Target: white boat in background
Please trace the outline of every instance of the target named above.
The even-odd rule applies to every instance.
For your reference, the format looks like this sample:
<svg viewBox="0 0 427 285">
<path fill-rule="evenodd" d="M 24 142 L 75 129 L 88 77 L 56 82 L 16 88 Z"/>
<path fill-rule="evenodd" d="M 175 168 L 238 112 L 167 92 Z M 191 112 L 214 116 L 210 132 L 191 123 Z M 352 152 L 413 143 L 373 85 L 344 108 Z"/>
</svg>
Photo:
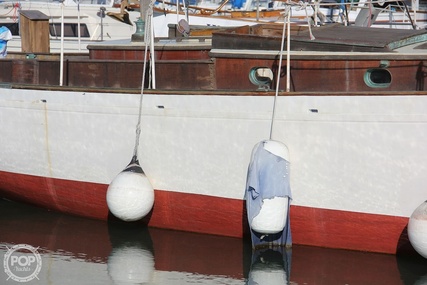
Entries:
<svg viewBox="0 0 427 285">
<path fill-rule="evenodd" d="M 244 2 L 240 1 L 228 2 L 208 1 L 191 2 L 189 6 L 181 5 L 181 10 L 176 11 L 176 3 L 161 1 L 156 2 L 154 6 L 157 13 L 153 18 L 154 36 L 158 38 L 170 37 L 171 27 L 177 27 L 178 31 L 183 20 L 191 27 L 233 27 L 263 23 L 276 23 L 283 22 L 283 13 L 288 5 L 292 5 L 291 14 L 291 22 L 318 25 L 329 23 L 341 23 L 345 25 L 371 26 L 393 28 L 402 28 L 417 29 L 422 28 L 426 25 L 427 15 L 423 9 L 424 3 L 416 1 L 407 5 L 403 2 L 397 1 L 377 1 L 350 3 L 310 2 L 258 1 L 249 0 Z M 49 21 L 50 53 L 60 53 L 62 48 L 68 53 L 88 53 L 87 45 L 96 41 L 128 40 L 137 30 L 136 23 L 141 16 L 138 1 L 131 4 L 127 1 L 117 3 L 112 0 L 100 0 L 96 1 L 84 0 L 45 1 L 37 0 L 25 1 L 5 1 L 0 3 L 0 26 L 7 26 L 11 31 L 14 37 L 8 43 L 8 52 L 27 52 L 22 49 L 22 39 L 19 31 L 21 11 L 37 11 L 44 14 Z M 61 23 L 64 23 L 64 36 L 61 43 Z"/>
<path fill-rule="evenodd" d="M 283 22 L 283 13 L 288 5 L 292 5 L 292 17 L 293 21 L 303 21 L 307 22 L 307 16 L 311 19 L 313 25 L 321 25 L 327 23 L 341 23 L 347 25 L 370 26 L 388 28 L 392 28 L 423 29 L 427 24 L 427 8 L 424 0 L 406 1 L 385 0 L 341 1 L 257 1 L 253 0 L 241 1 L 232 1 L 228 0 L 220 1 L 210 1 L 203 0 L 190 2 L 194 5 L 185 6 L 184 1 L 179 1 L 179 11 L 176 10 L 177 5 L 176 1 L 157 1 L 155 7 L 159 12 L 177 14 L 184 14 L 188 17 L 195 16 L 205 17 L 210 16 L 227 19 L 238 19 L 247 21 L 268 22 Z"/>
<path fill-rule="evenodd" d="M 0 10 L 4 11 L 0 16 L 0 26 L 5 26 L 11 30 L 13 37 L 8 43 L 8 52 L 22 52 L 21 46 L 22 42 L 20 30 L 21 15 L 20 11 L 37 11 L 43 14 L 49 22 L 50 50 L 51 53 L 59 53 L 61 49 L 61 24 L 64 23 L 64 35 L 63 39 L 66 53 L 87 53 L 87 45 L 94 42 L 104 41 L 125 40 L 130 39 L 137 29 L 136 23 L 141 16 L 138 5 L 128 3 L 127 1 L 120 4 L 114 3 L 113 0 L 105 0 L 95 1 L 83 0 L 79 1 L 73 0 L 65 0 L 64 2 L 54 1 L 46 1 L 30 0 L 28 1 L 6 1 L 0 3 Z M 225 27 L 246 25 L 257 23 L 236 19 L 223 19 L 212 17 L 205 17 L 191 16 L 190 24 L 201 26 L 221 26 Z M 171 24 L 176 26 L 185 16 L 166 15 L 160 14 L 153 18 L 154 36 L 162 38 L 169 36 L 169 25 Z"/>
<path fill-rule="evenodd" d="M 80 21 L 80 37 L 87 40 L 94 41 L 121 39 L 126 37 L 134 32 L 134 23 L 140 15 L 139 10 L 129 11 L 125 9 L 124 13 L 128 14 L 128 20 L 121 21 L 117 18 L 106 16 L 109 14 L 118 14 L 122 11 L 120 7 L 115 7 L 113 0 L 103 0 L 95 1 L 83 0 L 77 1 L 73 0 L 55 1 L 47 1 L 30 0 L 26 1 L 5 1 L 0 3 L 0 8 L 4 11 L 0 16 L 0 24 L 9 28 L 13 35 L 19 35 L 20 11 L 25 10 L 34 10 L 39 11 L 47 16 L 49 20 L 49 30 L 52 38 L 61 38 L 61 20 L 63 15 L 64 21 L 64 38 L 77 38 L 79 35 L 78 24 Z"/>
<path fill-rule="evenodd" d="M 61 27 L 62 21 L 64 26 L 64 40 L 67 44 L 67 51 L 72 52 L 87 52 L 86 46 L 90 42 L 123 39 L 129 39 L 136 29 L 134 23 L 141 16 L 139 10 L 128 10 L 124 7 L 115 7 L 113 0 L 104 0 L 94 1 L 84 0 L 76 1 L 72 0 L 56 1 L 5 1 L 0 3 L 0 10 L 3 11 L 0 15 L 0 25 L 8 27 L 12 31 L 13 38 L 8 44 L 8 51 L 20 51 L 21 45 L 20 31 L 21 15 L 21 11 L 37 11 L 45 15 L 49 23 L 49 34 L 51 41 L 51 52 L 59 52 L 59 44 L 61 37 Z"/>
<path fill-rule="evenodd" d="M 238 4 L 225 1 L 220 3 L 214 0 L 194 2 L 194 5 L 184 6 L 177 13 L 176 4 L 162 1 L 155 2 L 155 6 L 157 13 L 153 19 L 154 35 L 158 38 L 169 37 L 170 25 L 178 26 L 181 20 L 185 20 L 189 26 L 232 27 L 262 23 L 272 23 L 283 22 L 283 12 L 287 5 L 291 5 L 291 21 L 298 23 L 310 23 L 314 25 L 321 25 L 325 23 L 341 23 L 345 25 L 372 26 L 416 29 L 423 28 L 426 24 L 427 18 L 424 7 L 424 3 L 416 1 L 407 5 L 403 2 L 389 1 L 380 2 L 378 1 L 350 3 L 310 2 L 257 1 L 249 0 Z M 0 3 L 0 26 L 6 26 L 12 31 L 13 38 L 8 44 L 8 51 L 13 52 L 22 52 L 19 28 L 21 11 L 38 11 L 44 14 L 49 22 L 50 52 L 59 53 L 61 46 L 61 24 L 63 18 L 64 28 L 64 39 L 66 52 L 88 52 L 86 48 L 88 44 L 97 41 L 105 41 L 129 39 L 137 30 L 135 22 L 141 17 L 138 2 L 131 4 L 127 1 L 116 3 L 112 0 L 100 0 L 96 1 L 84 0 L 79 1 L 75 0 L 53 1 L 29 0 L 25 1 L 5 1 Z"/>
</svg>

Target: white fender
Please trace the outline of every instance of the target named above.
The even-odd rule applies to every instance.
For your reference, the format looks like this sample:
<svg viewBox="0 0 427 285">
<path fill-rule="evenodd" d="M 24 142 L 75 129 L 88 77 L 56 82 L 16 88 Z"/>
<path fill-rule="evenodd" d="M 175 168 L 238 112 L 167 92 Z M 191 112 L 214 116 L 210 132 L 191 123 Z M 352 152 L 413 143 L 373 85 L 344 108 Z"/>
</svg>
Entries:
<svg viewBox="0 0 427 285">
<path fill-rule="evenodd" d="M 267 140 L 264 144 L 264 149 L 265 149 L 271 153 L 288 161 L 290 161 L 289 156 L 289 151 L 285 144 L 282 143 L 277 141 L 271 140 Z"/>
<path fill-rule="evenodd" d="M 106 197 L 108 207 L 111 213 L 118 218 L 125 221 L 135 221 L 143 218 L 150 212 L 154 204 L 154 190 L 145 174 L 137 161 L 132 161 L 127 168 L 118 174 L 108 187 Z"/>
<path fill-rule="evenodd" d="M 275 197 L 272 199 L 263 199 L 263 205 L 258 215 L 254 217 L 251 224 L 251 228 L 257 232 L 265 234 L 274 234 L 278 233 L 282 231 L 286 225 L 287 217 L 288 213 L 289 197 Z"/>
<path fill-rule="evenodd" d="M 408 237 L 412 246 L 419 254 L 425 258 L 427 258 L 427 201 L 426 201 L 415 209 L 409 220 L 408 227 Z"/>
<path fill-rule="evenodd" d="M 250 226 L 254 231 L 265 234 L 274 234 L 283 231 L 286 225 L 290 200 L 289 197 L 279 197 L 277 196 L 270 199 L 264 199 L 259 213 L 249 223 Z M 272 140 L 267 140 L 262 142 L 265 150 L 266 150 L 274 155 L 282 158 L 289 162 L 289 151 L 286 145 L 280 142 Z"/>
</svg>

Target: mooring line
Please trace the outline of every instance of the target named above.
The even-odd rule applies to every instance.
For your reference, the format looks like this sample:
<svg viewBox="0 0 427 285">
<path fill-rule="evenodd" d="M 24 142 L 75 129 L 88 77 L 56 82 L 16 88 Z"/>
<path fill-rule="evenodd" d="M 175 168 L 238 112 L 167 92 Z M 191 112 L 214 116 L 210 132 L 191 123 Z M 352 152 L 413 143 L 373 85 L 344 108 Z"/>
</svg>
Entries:
<svg viewBox="0 0 427 285">
<path fill-rule="evenodd" d="M 138 150 L 140 141 L 141 125 L 142 109 L 143 103 L 144 87 L 146 74 L 147 60 L 148 47 L 149 45 L 148 41 L 152 41 L 152 37 L 153 33 L 151 33 L 152 28 L 151 21 L 150 17 L 152 16 L 153 2 L 154 1 L 151 1 L 146 13 L 146 23 L 148 23 L 148 26 L 144 34 L 145 47 L 144 54 L 143 73 L 142 71 L 141 87 L 139 107 L 138 117 L 138 121 L 136 127 L 136 132 L 135 145 L 133 154 L 134 158 L 138 158 Z M 150 35 L 147 40 L 147 31 L 150 31 Z"/>
<path fill-rule="evenodd" d="M 275 117 L 276 109 L 276 105 L 279 89 L 280 83 L 281 65 L 282 67 L 283 56 L 284 42 L 286 34 L 286 26 L 288 25 L 290 26 L 290 8 L 289 4 L 286 8 L 285 14 L 286 12 L 287 14 L 287 19 L 288 20 L 284 21 L 282 34 L 281 45 L 280 53 L 277 71 L 276 84 L 274 100 L 273 107 L 271 122 L 270 131 L 270 137 L 269 135 L 270 141 L 272 138 L 273 128 Z M 288 51 L 287 49 L 288 57 L 289 59 L 289 50 Z M 289 41 L 290 35 L 288 35 L 288 43 Z M 287 77 L 289 77 L 289 74 L 286 74 Z M 287 85 L 287 89 L 289 88 Z M 289 32 L 289 27 L 288 30 Z"/>
</svg>

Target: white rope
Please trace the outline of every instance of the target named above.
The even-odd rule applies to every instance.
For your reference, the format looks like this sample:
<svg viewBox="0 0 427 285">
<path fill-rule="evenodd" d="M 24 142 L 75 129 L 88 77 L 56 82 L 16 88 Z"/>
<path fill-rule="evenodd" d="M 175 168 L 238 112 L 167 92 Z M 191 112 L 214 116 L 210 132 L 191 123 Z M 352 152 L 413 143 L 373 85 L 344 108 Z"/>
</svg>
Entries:
<svg viewBox="0 0 427 285">
<path fill-rule="evenodd" d="M 299 1 L 298 5 L 301 6 L 297 9 L 299 10 L 303 9 L 305 10 L 306 18 L 308 25 L 308 27 L 310 35 L 310 39 L 312 40 L 316 39 L 315 38 L 312 33 L 310 21 L 308 14 L 307 7 L 308 6 L 307 3 L 300 1 Z"/>
<path fill-rule="evenodd" d="M 283 57 L 284 42 L 286 34 L 286 26 L 291 24 L 290 23 L 290 5 L 286 6 L 285 15 L 287 12 L 287 21 L 284 21 L 283 26 L 281 44 L 280 54 L 279 59 L 277 73 L 276 84 L 274 101 L 271 121 L 270 134 L 270 140 L 272 139 L 273 127 L 275 119 L 276 108 L 276 104 L 280 85 L 280 76 Z M 288 78 L 290 75 L 288 72 L 286 75 Z M 287 37 L 290 38 L 290 34 L 288 34 Z M 289 50 L 287 52 L 289 55 Z"/>
<path fill-rule="evenodd" d="M 291 5 L 287 5 L 284 13 L 287 19 L 283 24 L 283 29 L 282 33 L 281 46 L 279 58 L 277 74 L 276 83 L 275 93 L 273 107 L 271 122 L 270 133 L 270 140 L 272 139 L 273 127 L 275 119 L 276 108 L 276 104 L 278 96 L 280 84 L 280 78 L 281 68 L 283 60 L 283 55 L 285 36 L 287 40 L 287 47 L 286 49 L 287 53 L 286 76 L 286 92 L 290 92 L 290 81 L 291 77 L 290 70 L 290 43 L 291 35 L 290 30 L 291 22 L 290 24 L 291 10 Z M 307 4 L 300 1 L 299 3 L 300 9 L 305 9 L 306 13 L 309 30 L 311 40 L 315 39 L 311 29 L 307 12 Z"/>
<path fill-rule="evenodd" d="M 140 99 L 139 106 L 138 120 L 136 128 L 136 137 L 135 142 L 134 153 L 133 154 L 136 159 L 138 155 L 138 151 L 140 140 L 141 127 L 142 107 L 143 104 L 144 86 L 146 74 L 147 60 L 148 48 L 149 44 L 145 41 L 144 59 L 142 76 L 141 85 Z M 146 22 L 151 22 L 151 20 L 147 21 L 153 13 L 153 5 L 154 1 L 151 1 L 147 11 L 146 18 Z M 149 29 L 151 30 L 152 28 L 151 24 L 149 24 Z M 147 28 L 146 26 L 145 37 L 148 33 L 147 32 Z M 151 36 L 151 31 L 150 33 L 150 38 Z"/>
<path fill-rule="evenodd" d="M 152 85 L 152 89 L 156 89 L 156 81 L 155 62 L 155 54 L 154 41 L 155 43 L 154 37 L 153 18 L 153 11 L 154 10 L 150 9 L 149 21 L 150 29 L 149 28 L 150 36 L 150 56 L 151 74 L 152 78 L 151 81 Z"/>
</svg>

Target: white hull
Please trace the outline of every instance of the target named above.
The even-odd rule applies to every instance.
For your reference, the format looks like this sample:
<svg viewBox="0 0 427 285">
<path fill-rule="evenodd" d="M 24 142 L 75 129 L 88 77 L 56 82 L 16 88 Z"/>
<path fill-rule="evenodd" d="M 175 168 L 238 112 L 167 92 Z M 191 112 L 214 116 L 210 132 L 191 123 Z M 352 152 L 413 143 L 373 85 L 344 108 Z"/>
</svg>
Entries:
<svg viewBox="0 0 427 285">
<path fill-rule="evenodd" d="M 427 114 L 427 96 L 279 96 L 273 134 L 273 138 L 286 144 L 290 150 L 291 171 L 292 205 L 375 214 L 408 217 L 425 197 L 427 193 L 425 186 L 427 182 L 425 156 L 427 152 Z M 132 156 L 138 111 L 139 96 L 130 94 L 107 94 L 1 89 L 0 120 L 2 124 L 0 139 L 1 171 L 76 181 L 83 181 L 107 184 L 126 166 Z M 155 189 L 238 199 L 243 199 L 245 186 L 246 173 L 252 147 L 261 140 L 269 137 L 273 97 L 164 95 L 144 94 L 140 156 L 141 165 Z"/>
</svg>

